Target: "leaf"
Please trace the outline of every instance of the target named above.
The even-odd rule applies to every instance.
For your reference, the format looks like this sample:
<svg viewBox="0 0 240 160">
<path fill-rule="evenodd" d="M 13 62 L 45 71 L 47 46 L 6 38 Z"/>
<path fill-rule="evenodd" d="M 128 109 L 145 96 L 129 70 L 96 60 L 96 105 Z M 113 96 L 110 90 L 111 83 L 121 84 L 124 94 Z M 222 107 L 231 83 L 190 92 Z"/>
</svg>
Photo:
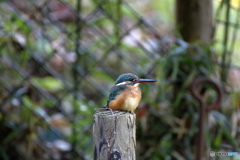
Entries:
<svg viewBox="0 0 240 160">
<path fill-rule="evenodd" d="M 211 112 L 216 119 L 216 121 L 218 125 L 218 129 L 220 129 L 223 134 L 228 140 L 229 141 L 230 141 L 232 145 L 236 146 L 234 147 L 238 146 L 236 139 L 230 134 L 232 133 L 228 131 L 231 130 L 231 126 L 230 121 L 226 116 L 221 113 L 217 111 L 213 111 Z"/>
<path fill-rule="evenodd" d="M 46 77 L 42 78 L 34 77 L 36 78 L 32 78 L 31 81 L 33 84 L 50 92 L 55 92 L 60 90 L 63 89 L 63 85 L 61 81 L 53 77 Z"/>
</svg>

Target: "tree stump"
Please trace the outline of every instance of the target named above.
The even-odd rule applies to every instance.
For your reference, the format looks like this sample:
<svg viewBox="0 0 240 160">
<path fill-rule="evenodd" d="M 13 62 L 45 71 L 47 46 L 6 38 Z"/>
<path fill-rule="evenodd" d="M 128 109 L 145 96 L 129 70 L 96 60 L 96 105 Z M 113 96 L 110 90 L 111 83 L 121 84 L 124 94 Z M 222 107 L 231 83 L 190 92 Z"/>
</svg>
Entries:
<svg viewBox="0 0 240 160">
<path fill-rule="evenodd" d="M 135 126 L 136 115 L 133 113 L 126 112 L 122 111 L 112 110 L 103 110 L 94 114 L 93 136 L 94 140 L 94 160 L 135 160 L 136 137 L 136 124 Z"/>
</svg>

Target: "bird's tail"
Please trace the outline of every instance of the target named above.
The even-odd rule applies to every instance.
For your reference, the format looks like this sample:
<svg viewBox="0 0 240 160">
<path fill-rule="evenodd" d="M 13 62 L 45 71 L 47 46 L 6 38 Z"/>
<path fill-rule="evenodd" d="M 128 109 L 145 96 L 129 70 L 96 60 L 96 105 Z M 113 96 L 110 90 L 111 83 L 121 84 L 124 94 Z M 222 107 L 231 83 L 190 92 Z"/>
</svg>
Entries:
<svg viewBox="0 0 240 160">
<path fill-rule="evenodd" d="M 108 108 L 108 106 L 109 100 L 104 106 L 103 108 Z"/>
</svg>

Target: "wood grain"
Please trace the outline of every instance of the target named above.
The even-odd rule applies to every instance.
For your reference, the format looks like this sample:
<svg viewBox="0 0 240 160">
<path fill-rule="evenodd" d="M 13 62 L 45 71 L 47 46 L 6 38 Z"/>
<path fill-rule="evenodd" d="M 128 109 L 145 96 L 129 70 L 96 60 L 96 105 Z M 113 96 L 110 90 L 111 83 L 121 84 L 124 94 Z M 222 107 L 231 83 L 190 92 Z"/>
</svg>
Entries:
<svg viewBox="0 0 240 160">
<path fill-rule="evenodd" d="M 135 126 L 136 115 L 133 113 L 126 112 L 122 111 L 112 110 L 101 110 L 94 114 L 93 136 L 94 142 L 94 160 L 135 160 L 136 137 L 136 124 Z"/>
</svg>

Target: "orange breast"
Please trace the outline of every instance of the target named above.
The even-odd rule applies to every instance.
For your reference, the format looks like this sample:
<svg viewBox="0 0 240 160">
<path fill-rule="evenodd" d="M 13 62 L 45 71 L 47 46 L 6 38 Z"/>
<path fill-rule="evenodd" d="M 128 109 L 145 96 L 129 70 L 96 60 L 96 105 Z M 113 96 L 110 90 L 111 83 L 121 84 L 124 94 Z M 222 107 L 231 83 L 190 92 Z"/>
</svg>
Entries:
<svg viewBox="0 0 240 160">
<path fill-rule="evenodd" d="M 109 102 L 109 108 L 116 110 L 130 111 L 134 111 L 137 107 L 141 99 L 141 91 L 139 87 L 135 87 L 135 86 L 128 85 L 127 89 L 126 89 L 113 100 Z"/>
</svg>

